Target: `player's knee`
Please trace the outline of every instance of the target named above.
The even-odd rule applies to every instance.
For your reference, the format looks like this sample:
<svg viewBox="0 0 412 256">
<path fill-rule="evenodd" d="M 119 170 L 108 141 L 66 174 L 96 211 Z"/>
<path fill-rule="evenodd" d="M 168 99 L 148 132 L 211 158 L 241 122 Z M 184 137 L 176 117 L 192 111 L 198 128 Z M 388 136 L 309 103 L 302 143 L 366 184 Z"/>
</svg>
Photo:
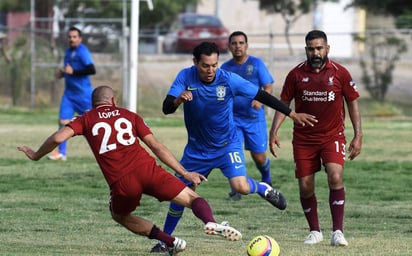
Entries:
<svg viewBox="0 0 412 256">
<path fill-rule="evenodd" d="M 60 119 L 59 121 L 59 125 L 62 126 L 64 126 L 70 122 L 70 120 L 66 119 Z"/>
<path fill-rule="evenodd" d="M 112 219 L 118 223 L 122 225 L 127 222 L 127 218 L 131 215 L 129 214 L 127 215 L 117 214 L 112 211 L 111 214 Z"/>
<path fill-rule="evenodd" d="M 249 194 L 250 188 L 245 184 L 239 184 L 233 187 L 234 191 L 236 191 L 238 193 L 245 195 Z"/>
<path fill-rule="evenodd" d="M 112 211 L 111 212 L 111 216 L 113 220 L 119 223 L 123 222 L 124 218 L 124 216 L 117 214 Z"/>
</svg>

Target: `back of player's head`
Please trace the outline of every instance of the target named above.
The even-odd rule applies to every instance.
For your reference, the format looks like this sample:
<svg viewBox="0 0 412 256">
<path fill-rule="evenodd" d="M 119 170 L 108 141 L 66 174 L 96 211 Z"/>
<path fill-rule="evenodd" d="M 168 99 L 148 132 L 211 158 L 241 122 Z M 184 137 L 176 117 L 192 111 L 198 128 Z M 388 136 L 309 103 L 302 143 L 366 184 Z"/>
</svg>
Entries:
<svg viewBox="0 0 412 256">
<path fill-rule="evenodd" d="M 110 86 L 106 85 L 102 85 L 95 88 L 92 93 L 92 105 L 95 106 L 106 103 L 112 104 L 112 101 L 115 95 L 113 90 Z"/>
<path fill-rule="evenodd" d="M 313 30 L 309 32 L 308 32 L 305 38 L 305 42 L 311 41 L 315 39 L 320 39 L 318 38 L 324 39 L 325 42 L 327 42 L 327 37 L 325 33 L 323 31 L 319 30 Z"/>
<path fill-rule="evenodd" d="M 244 32 L 240 31 L 235 31 L 231 33 L 228 39 L 229 44 L 230 44 L 233 37 L 238 36 L 243 36 L 245 39 L 246 44 L 248 42 L 248 38 L 246 34 Z"/>
<path fill-rule="evenodd" d="M 204 55 L 210 56 L 214 53 L 216 53 L 219 57 L 220 51 L 219 53 L 219 48 L 216 43 L 212 42 L 203 42 L 199 44 L 193 49 L 193 55 L 196 60 L 196 61 L 200 61 L 202 53 Z"/>
</svg>

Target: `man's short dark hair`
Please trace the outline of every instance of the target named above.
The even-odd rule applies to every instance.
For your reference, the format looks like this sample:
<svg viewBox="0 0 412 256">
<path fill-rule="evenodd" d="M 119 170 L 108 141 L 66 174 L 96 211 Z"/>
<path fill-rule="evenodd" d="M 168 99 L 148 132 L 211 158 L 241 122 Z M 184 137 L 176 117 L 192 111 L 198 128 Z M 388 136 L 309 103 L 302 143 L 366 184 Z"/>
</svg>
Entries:
<svg viewBox="0 0 412 256">
<path fill-rule="evenodd" d="M 69 32 L 72 31 L 77 31 L 79 35 L 80 38 L 82 35 L 82 34 L 81 30 L 74 26 L 73 26 L 69 28 Z"/>
<path fill-rule="evenodd" d="M 244 32 L 240 31 L 236 31 L 232 33 L 231 33 L 228 39 L 229 44 L 230 44 L 233 37 L 236 36 L 243 36 L 245 39 L 246 44 L 248 42 L 248 38 L 246 34 Z"/>
<path fill-rule="evenodd" d="M 323 31 L 319 30 L 313 30 L 309 32 L 308 32 L 305 38 L 305 42 L 307 43 L 308 41 L 312 41 L 312 40 L 321 38 L 324 39 L 325 42 L 327 42 L 327 37 L 325 33 Z"/>
<path fill-rule="evenodd" d="M 209 56 L 210 56 L 214 53 L 217 53 L 218 57 L 220 53 L 219 50 L 219 48 L 216 43 L 212 42 L 203 42 L 199 44 L 193 49 L 193 55 L 196 60 L 196 61 L 200 61 L 200 60 L 202 54 Z"/>
</svg>

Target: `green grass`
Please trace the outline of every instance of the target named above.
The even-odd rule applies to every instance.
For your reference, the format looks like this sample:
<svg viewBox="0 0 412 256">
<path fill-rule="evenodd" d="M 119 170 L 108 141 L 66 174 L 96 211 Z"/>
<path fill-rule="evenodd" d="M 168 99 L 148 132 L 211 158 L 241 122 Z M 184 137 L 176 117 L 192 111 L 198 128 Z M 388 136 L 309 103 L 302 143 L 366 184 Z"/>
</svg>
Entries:
<svg viewBox="0 0 412 256">
<path fill-rule="evenodd" d="M 324 172 L 317 174 L 317 196 L 319 200 L 319 213 L 321 226 L 324 232 L 325 241 L 315 246 L 305 246 L 302 242 L 309 231 L 300 206 L 296 179 L 294 178 L 290 139 L 291 123 L 287 121 L 281 131 L 282 147 L 279 151 L 279 159 L 272 158 L 271 168 L 275 186 L 286 195 L 289 205 L 285 211 L 279 211 L 256 195 L 249 195 L 237 203 L 224 200 L 229 190 L 228 182 L 218 170 L 213 171 L 208 182 L 199 187 L 198 192 L 210 202 L 218 221 L 227 220 L 245 235 L 241 242 L 229 242 L 219 238 L 207 236 L 202 233 L 202 223 L 187 210 L 174 235 L 186 239 L 189 248 L 181 255 L 201 255 L 234 256 L 245 255 L 247 242 L 258 234 L 266 234 L 275 238 L 281 245 L 281 255 L 412 255 L 412 143 L 411 139 L 412 123 L 406 120 L 388 120 L 370 119 L 363 122 L 364 141 L 362 154 L 355 160 L 347 162 L 345 170 L 345 182 L 347 193 L 345 213 L 345 235 L 350 245 L 345 248 L 334 248 L 329 245 L 329 235 L 331 224 L 328 202 L 328 191 Z M 146 255 L 155 242 L 133 234 L 118 225 L 111 219 L 108 209 L 109 190 L 84 138 L 73 138 L 69 143 L 69 158 L 67 162 L 53 162 L 43 159 L 38 162 L 31 162 L 16 150 L 16 146 L 24 144 L 37 148 L 44 139 L 56 129 L 56 111 L 37 112 L 14 110 L 0 113 L 0 217 L 0 255 Z M 180 158 L 186 139 L 186 133 L 180 118 L 147 118 L 157 138 L 164 143 Z M 136 214 L 145 217 L 162 226 L 169 203 L 161 203 L 150 197 L 144 196 Z M 249 175 L 256 178 L 260 177 L 247 152 Z M 348 129 L 347 133 L 350 140 L 352 131 Z"/>
</svg>

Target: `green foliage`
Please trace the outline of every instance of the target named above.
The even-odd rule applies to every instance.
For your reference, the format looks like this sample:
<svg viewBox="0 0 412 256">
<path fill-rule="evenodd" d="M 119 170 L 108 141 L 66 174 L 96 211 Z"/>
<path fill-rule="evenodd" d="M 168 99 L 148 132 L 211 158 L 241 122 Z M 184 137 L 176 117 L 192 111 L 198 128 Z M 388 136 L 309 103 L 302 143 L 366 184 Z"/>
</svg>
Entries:
<svg viewBox="0 0 412 256">
<path fill-rule="evenodd" d="M 355 36 L 355 40 L 360 41 L 368 45 L 369 49 L 368 53 L 360 59 L 360 65 L 363 72 L 362 77 L 362 81 L 372 98 L 380 102 L 383 102 L 389 87 L 393 79 L 393 72 L 395 67 L 395 63 L 399 60 L 401 54 L 407 51 L 407 47 L 405 41 L 393 35 L 386 33 L 377 33 L 375 34 L 371 33 L 364 37 Z"/>
<path fill-rule="evenodd" d="M 8 87 L 12 101 L 13 106 L 23 105 L 28 102 L 30 82 L 31 67 L 30 38 L 26 33 L 21 34 L 14 43 L 14 44 L 6 48 L 6 55 L 11 59 L 0 58 L 0 67 L 5 71 L 0 84 L 4 84 Z M 36 48 L 35 50 L 39 60 L 46 62 L 53 62 L 54 59 L 50 50 L 49 43 L 43 38 L 37 38 Z M 44 79 L 43 81 L 38 81 L 40 84 L 45 83 Z"/>
<path fill-rule="evenodd" d="M 68 10 L 64 15 L 71 18 L 75 17 L 94 18 L 121 18 L 123 15 L 123 0 L 72 0 L 68 1 L 58 0 L 37 0 L 35 8 L 37 13 L 42 13 L 45 17 L 54 4 L 58 5 L 60 9 Z M 171 1 L 167 0 L 152 0 L 154 9 L 149 11 L 147 1 L 140 1 L 140 26 L 143 28 L 153 28 L 157 27 L 164 28 L 169 26 L 178 13 L 184 12 L 191 7 L 195 7 L 200 0 L 175 0 Z M 0 0 L 0 12 L 7 12 L 30 11 L 30 1 L 26 0 Z M 131 0 L 126 0 L 128 21 L 130 23 L 130 14 Z"/>
<path fill-rule="evenodd" d="M 148 10 L 148 4 L 144 1 L 139 1 L 140 12 L 139 21 L 141 28 L 153 28 L 158 26 L 165 27 L 169 26 L 178 13 L 184 12 L 189 5 L 196 5 L 199 0 L 176 0 L 172 1 L 164 0 L 153 0 L 153 10 Z M 123 1 L 101 0 L 83 0 L 81 1 L 64 1 L 60 3 L 61 8 L 67 8 L 66 17 L 78 17 L 80 16 L 86 18 L 120 18 L 123 14 Z M 131 0 L 126 1 L 127 9 L 128 22 L 130 22 L 131 4 Z"/>
<path fill-rule="evenodd" d="M 289 33 L 290 35 L 290 30 L 294 23 L 303 15 L 308 13 L 314 9 L 319 1 L 320 0 L 296 0 L 292 1 L 286 0 L 259 0 L 259 8 L 266 11 L 270 13 L 279 13 L 285 22 L 285 29 L 284 31 L 290 55 L 295 55 L 291 44 Z M 338 0 L 321 0 L 324 2 L 332 1 L 330 2 L 335 2 Z"/>
<path fill-rule="evenodd" d="M 294 16 L 304 14 L 309 12 L 315 4 L 317 0 L 303 0 L 299 1 L 277 0 L 259 0 L 259 3 L 260 9 L 266 10 L 267 12 L 271 12 L 280 13 L 283 15 Z"/>
<path fill-rule="evenodd" d="M 176 0 L 172 1 L 164 0 L 153 0 L 153 5 L 154 9 L 149 11 L 147 4 L 141 1 L 140 18 L 141 26 L 145 28 L 151 28 L 158 27 L 162 29 L 168 28 L 174 20 L 178 14 L 186 11 L 189 6 L 195 6 L 200 0 Z"/>
<path fill-rule="evenodd" d="M 29 11 L 30 9 L 30 1 L 24 0 L 1 0 L 0 3 L 0 12 L 10 12 Z"/>
<path fill-rule="evenodd" d="M 98 0 L 86 0 L 78 1 L 63 1 L 59 3 L 59 8 L 67 8 L 67 12 L 65 14 L 66 17 L 74 17 L 95 18 L 118 18 L 122 17 L 122 5 L 123 1 Z"/>
<path fill-rule="evenodd" d="M 401 28 L 410 29 L 412 26 L 412 9 L 406 11 L 402 14 L 396 17 L 395 22 L 395 24 L 397 28 Z"/>
<path fill-rule="evenodd" d="M 387 15 L 392 15 L 395 19 L 395 24 L 397 28 L 412 28 L 412 1 L 408 0 L 386 0 L 382 1 L 358 0 L 353 0 L 350 6 L 354 6 L 363 8 L 367 10 L 368 12 L 376 14 Z"/>
<path fill-rule="evenodd" d="M 4 78 L 5 78 L 5 82 L 9 87 L 10 92 L 13 106 L 19 105 L 23 101 L 22 97 L 24 92 L 25 85 L 28 85 L 30 80 L 30 46 L 29 41 L 27 35 L 21 35 L 16 41 L 13 46 L 7 49 L 7 54 L 11 59 L 7 62 L 3 63 L 5 71 L 6 70 Z"/>
<path fill-rule="evenodd" d="M 377 14 L 386 14 L 391 15 L 396 17 L 397 16 L 404 13 L 404 12 L 408 10 L 412 10 L 412 2 L 409 0 L 382 0 L 378 1 L 362 0 L 353 0 L 350 6 L 360 7 L 365 9 L 369 12 Z"/>
</svg>

